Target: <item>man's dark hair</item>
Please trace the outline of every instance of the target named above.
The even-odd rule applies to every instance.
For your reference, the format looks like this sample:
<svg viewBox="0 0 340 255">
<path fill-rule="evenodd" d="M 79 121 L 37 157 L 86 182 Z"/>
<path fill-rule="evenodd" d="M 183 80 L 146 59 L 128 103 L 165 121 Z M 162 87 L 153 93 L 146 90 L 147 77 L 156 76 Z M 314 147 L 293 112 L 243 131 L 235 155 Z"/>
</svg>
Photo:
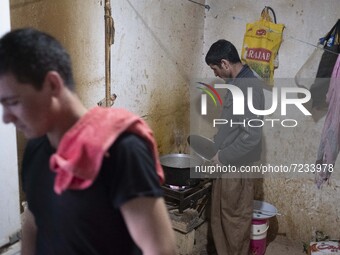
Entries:
<svg viewBox="0 0 340 255">
<path fill-rule="evenodd" d="M 71 64 L 71 60 L 69 55 L 63 46 L 53 37 L 43 32 L 30 28 L 24 28 L 11 31 L 5 35 L 0 39 L 0 75 L 12 73 L 20 83 L 30 83 L 38 90 L 40 90 L 46 75 L 49 71 L 57 71 L 62 78 L 69 89 L 74 90 L 74 83 Z"/>
<path fill-rule="evenodd" d="M 208 65 L 213 64 L 211 65 L 216 65 L 220 66 L 222 58 L 223 59 L 227 60 L 230 62 L 234 64 L 235 63 L 241 62 L 237 51 L 234 45 L 230 42 L 226 40 L 222 39 L 221 39 L 212 44 L 212 45 L 206 55 L 205 60 Z"/>
</svg>

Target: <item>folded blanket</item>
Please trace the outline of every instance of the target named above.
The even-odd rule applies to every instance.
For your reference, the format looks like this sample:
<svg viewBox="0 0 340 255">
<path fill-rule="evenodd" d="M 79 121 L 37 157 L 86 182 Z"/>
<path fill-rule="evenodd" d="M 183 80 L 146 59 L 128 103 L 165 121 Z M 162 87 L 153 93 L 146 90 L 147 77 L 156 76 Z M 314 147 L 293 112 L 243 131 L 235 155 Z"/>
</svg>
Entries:
<svg viewBox="0 0 340 255">
<path fill-rule="evenodd" d="M 98 174 L 101 166 L 104 155 L 117 138 L 124 132 L 134 133 L 146 141 L 154 157 L 156 170 L 162 184 L 164 180 L 164 174 L 158 156 L 157 146 L 151 130 L 144 121 L 137 116 L 123 109 L 95 107 L 87 112 L 62 138 L 59 145 L 56 153 L 51 156 L 50 161 L 50 166 L 51 170 L 56 172 L 56 176 L 54 185 L 54 189 L 57 194 L 60 194 L 67 189 L 76 189 L 80 190 L 85 189 L 92 185 Z"/>
</svg>

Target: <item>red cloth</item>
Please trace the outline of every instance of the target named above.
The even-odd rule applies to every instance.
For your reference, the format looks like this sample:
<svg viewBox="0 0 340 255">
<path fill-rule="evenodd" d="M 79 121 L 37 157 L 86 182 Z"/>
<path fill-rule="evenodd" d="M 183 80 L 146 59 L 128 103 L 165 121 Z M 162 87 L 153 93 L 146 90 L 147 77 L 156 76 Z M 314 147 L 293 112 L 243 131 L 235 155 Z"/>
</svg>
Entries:
<svg viewBox="0 0 340 255">
<path fill-rule="evenodd" d="M 80 190 L 85 189 L 92 185 L 100 170 L 103 158 L 108 149 L 123 132 L 128 132 L 136 134 L 147 142 L 153 154 L 156 170 L 162 184 L 164 181 L 164 174 L 159 160 L 157 147 L 151 130 L 144 121 L 137 116 L 123 109 L 95 107 L 86 113 L 63 137 L 59 145 L 56 153 L 51 156 L 50 161 L 50 166 L 51 170 L 56 172 L 56 176 L 54 185 L 54 189 L 57 194 L 60 194 L 67 189 L 73 189 Z"/>
</svg>

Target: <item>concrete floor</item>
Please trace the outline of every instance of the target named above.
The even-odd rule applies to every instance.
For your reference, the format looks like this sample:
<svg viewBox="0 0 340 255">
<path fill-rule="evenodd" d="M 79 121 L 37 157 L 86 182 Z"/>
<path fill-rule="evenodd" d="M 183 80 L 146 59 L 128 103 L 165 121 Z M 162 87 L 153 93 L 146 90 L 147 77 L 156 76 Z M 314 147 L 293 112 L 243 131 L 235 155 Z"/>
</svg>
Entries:
<svg viewBox="0 0 340 255">
<path fill-rule="evenodd" d="M 303 255 L 303 246 L 302 244 L 298 242 L 294 242 L 289 240 L 285 237 L 277 236 L 274 241 L 270 242 L 267 247 L 267 249 L 265 255 L 288 255 L 286 254 L 293 255 Z M 0 253 L 3 255 L 20 255 L 20 250 L 19 252 L 20 247 L 19 243 L 17 243 L 4 253 Z M 199 252 L 197 251 L 193 254 L 202 255 L 208 255 L 210 254 L 205 251 L 201 251 Z"/>
<path fill-rule="evenodd" d="M 295 242 L 287 239 L 286 237 L 278 236 L 277 236 L 274 241 L 270 242 L 267 247 L 267 249 L 265 255 L 298 255 L 307 254 L 303 252 L 303 244 L 299 242 Z"/>
<path fill-rule="evenodd" d="M 265 255 L 300 255 L 307 254 L 303 252 L 303 244 L 300 242 L 293 241 L 283 236 L 278 235 L 274 236 L 270 234 L 267 238 L 267 242 L 268 242 L 266 250 Z M 192 252 L 191 255 L 216 255 L 216 253 L 206 252 L 207 244 L 207 224 L 203 224 L 196 232 L 196 243 Z M 1 255 L 20 255 L 20 244 L 19 242 L 6 249 L 6 251 L 0 252 Z"/>
<path fill-rule="evenodd" d="M 302 243 L 294 242 L 289 240 L 285 237 L 277 237 L 275 240 L 268 244 L 265 254 L 266 255 L 305 255 L 307 254 L 303 252 L 303 247 Z M 205 250 L 201 251 L 197 251 L 191 254 L 194 255 L 218 255 L 215 253 L 208 252 Z"/>
<path fill-rule="evenodd" d="M 304 255 L 303 248 L 303 242 L 294 241 L 290 240 L 284 236 L 276 234 L 275 235 L 270 231 L 267 237 L 267 246 L 266 250 L 265 255 Z M 218 254 L 211 252 L 206 251 L 211 249 L 206 247 L 211 247 L 211 245 L 208 245 L 207 237 L 208 236 L 208 225 L 209 224 L 205 223 L 196 230 L 195 237 L 196 241 L 192 252 L 186 254 L 195 255 L 216 255 Z M 184 255 L 181 252 L 180 255 Z"/>
</svg>

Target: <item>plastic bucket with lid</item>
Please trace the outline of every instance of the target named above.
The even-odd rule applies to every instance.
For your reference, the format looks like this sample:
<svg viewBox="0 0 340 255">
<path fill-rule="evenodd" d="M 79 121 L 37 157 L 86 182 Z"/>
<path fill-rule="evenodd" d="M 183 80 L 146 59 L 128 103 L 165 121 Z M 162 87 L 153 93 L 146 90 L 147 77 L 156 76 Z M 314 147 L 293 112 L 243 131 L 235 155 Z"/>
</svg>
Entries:
<svg viewBox="0 0 340 255">
<path fill-rule="evenodd" d="M 267 232 L 269 228 L 269 223 L 268 219 L 276 215 L 277 211 L 276 207 L 264 201 L 254 200 L 254 207 L 251 231 L 250 244 L 250 250 L 251 254 L 256 255 L 264 255 L 266 250 L 266 242 Z"/>
<path fill-rule="evenodd" d="M 252 222 L 250 244 L 250 248 L 251 254 L 256 255 L 261 255 L 265 254 L 266 247 L 266 243 L 267 231 L 269 227 L 269 224 L 267 219 L 260 219 L 262 220 L 253 219 Z"/>
</svg>

